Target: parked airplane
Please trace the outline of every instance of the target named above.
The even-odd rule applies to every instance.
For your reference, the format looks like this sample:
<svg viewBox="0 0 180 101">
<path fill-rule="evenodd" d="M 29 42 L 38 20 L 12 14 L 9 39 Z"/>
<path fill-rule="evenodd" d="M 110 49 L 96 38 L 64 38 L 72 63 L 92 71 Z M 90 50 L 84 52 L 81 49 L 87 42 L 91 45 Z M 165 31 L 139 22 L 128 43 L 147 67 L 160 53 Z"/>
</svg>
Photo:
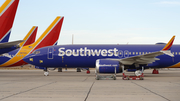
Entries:
<svg viewBox="0 0 180 101">
<path fill-rule="evenodd" d="M 58 41 L 60 32 L 62 25 L 64 17 L 62 17 L 58 16 L 50 25 L 38 39 L 37 41 L 32 44 L 27 45 L 22 47 L 19 49 L 14 50 L 8 53 L 6 53 L 0 56 L 0 67 L 6 67 L 19 66 L 27 64 L 27 63 L 22 60 L 23 58 L 24 57 L 32 52 L 37 49 L 40 48 L 47 46 L 55 45 L 57 42 Z"/>
<path fill-rule="evenodd" d="M 22 42 L 24 41 L 22 40 L 15 41 L 11 42 L 8 42 L 11 32 L 12 27 L 14 20 L 18 5 L 19 1 L 20 0 L 6 0 L 2 6 L 0 8 L 0 54 L 2 54 L 2 53 L 11 51 L 17 48 L 17 45 Z"/>
<path fill-rule="evenodd" d="M 137 69 L 142 67 L 147 68 L 156 68 L 173 67 L 178 67 L 180 64 L 180 57 L 179 45 L 173 45 L 172 50 L 175 55 L 175 56 L 171 53 L 170 49 L 173 43 L 175 36 L 173 36 L 169 42 L 165 46 L 164 48 L 164 45 L 61 45 L 45 47 L 38 49 L 31 54 L 27 55 L 23 60 L 30 64 L 32 64 L 36 66 L 40 69 L 44 69 L 45 73 L 44 73 L 47 77 L 48 73 L 47 68 L 69 67 L 70 68 L 80 67 L 87 68 L 96 68 L 97 72 L 102 73 L 113 73 L 116 66 L 116 70 L 118 73 L 122 72 L 122 67 L 125 67 L 125 69 L 129 68 L 133 68 Z M 176 66 L 176 64 L 179 64 L 179 65 Z"/>
</svg>

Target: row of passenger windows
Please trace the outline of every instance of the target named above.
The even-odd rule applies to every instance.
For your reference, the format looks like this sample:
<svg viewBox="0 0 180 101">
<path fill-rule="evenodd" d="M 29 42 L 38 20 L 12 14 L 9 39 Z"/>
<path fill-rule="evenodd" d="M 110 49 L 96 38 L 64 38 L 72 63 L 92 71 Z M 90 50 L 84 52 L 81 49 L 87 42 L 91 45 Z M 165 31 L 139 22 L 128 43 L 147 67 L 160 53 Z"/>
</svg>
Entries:
<svg viewBox="0 0 180 101">
<path fill-rule="evenodd" d="M 150 53 L 152 52 L 126 52 L 122 53 L 124 52 L 119 52 L 119 55 L 124 55 L 122 54 L 129 55 L 141 55 Z M 88 54 L 95 54 L 99 53 L 100 54 L 102 52 L 96 52 L 90 53 L 92 52 L 86 52 L 87 55 Z M 172 54 L 176 55 L 180 55 L 180 52 L 172 52 Z M 73 52 L 66 52 L 68 53 L 64 53 L 67 54 L 73 54 Z M 114 52 L 114 54 L 118 54 L 118 52 Z M 86 54 L 82 52 L 81 52 L 79 53 L 82 54 Z M 74 54 L 79 54 L 76 52 L 74 52 Z M 113 52 L 108 53 L 111 54 L 113 54 Z M 106 54 L 108 54 L 107 52 Z M 104 54 L 105 54 L 105 53 L 104 52 Z"/>
<path fill-rule="evenodd" d="M 127 54 L 132 55 L 141 55 L 150 53 L 152 52 L 125 52 L 125 55 L 129 55 Z M 123 53 L 118 53 L 121 55 Z"/>
<path fill-rule="evenodd" d="M 23 55 L 16 55 L 16 57 L 23 57 Z"/>
<path fill-rule="evenodd" d="M 152 52 L 129 52 L 129 55 L 141 55 L 150 53 Z M 172 54 L 176 55 L 180 55 L 180 52 L 172 52 Z M 18 57 L 23 57 L 23 55 L 15 55 Z M 125 55 L 128 55 L 128 52 L 125 52 Z M 122 53 L 121 51 L 119 54 L 121 55 Z M 87 54 L 89 54 L 88 51 Z M 118 54 L 118 53 L 114 53 L 117 54 Z M 112 53 L 111 52 L 111 54 L 112 54 Z"/>
<path fill-rule="evenodd" d="M 16 55 L 16 57 L 24 57 L 24 55 Z M 0 57 L 5 56 L 7 55 L 0 55 Z M 14 56 L 15 55 L 11 56 L 14 57 Z"/>
<path fill-rule="evenodd" d="M 125 52 L 125 55 L 129 55 L 127 54 L 132 55 L 141 55 L 150 53 L 152 52 Z M 180 52 L 172 52 L 172 54 L 176 55 L 180 55 Z M 121 55 L 123 53 L 118 53 Z"/>
</svg>

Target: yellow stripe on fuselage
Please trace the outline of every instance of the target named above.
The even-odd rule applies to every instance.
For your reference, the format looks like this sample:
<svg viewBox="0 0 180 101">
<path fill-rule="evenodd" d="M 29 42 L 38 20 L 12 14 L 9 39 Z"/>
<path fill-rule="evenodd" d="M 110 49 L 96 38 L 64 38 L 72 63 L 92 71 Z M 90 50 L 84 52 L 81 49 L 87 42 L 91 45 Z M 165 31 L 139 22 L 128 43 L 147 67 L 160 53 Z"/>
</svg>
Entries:
<svg viewBox="0 0 180 101">
<path fill-rule="evenodd" d="M 5 9 L 9 4 L 12 0 L 6 0 L 0 8 L 0 14 L 4 11 L 2 10 L 6 10 Z"/>
<path fill-rule="evenodd" d="M 24 44 L 27 40 L 34 30 L 35 30 L 36 26 L 33 26 L 26 36 L 25 36 L 23 40 L 25 40 L 25 41 L 20 43 L 19 45 L 20 47 L 24 45 Z"/>
<path fill-rule="evenodd" d="M 177 64 L 167 67 L 168 68 L 180 68 L 180 62 L 177 63 Z"/>
</svg>

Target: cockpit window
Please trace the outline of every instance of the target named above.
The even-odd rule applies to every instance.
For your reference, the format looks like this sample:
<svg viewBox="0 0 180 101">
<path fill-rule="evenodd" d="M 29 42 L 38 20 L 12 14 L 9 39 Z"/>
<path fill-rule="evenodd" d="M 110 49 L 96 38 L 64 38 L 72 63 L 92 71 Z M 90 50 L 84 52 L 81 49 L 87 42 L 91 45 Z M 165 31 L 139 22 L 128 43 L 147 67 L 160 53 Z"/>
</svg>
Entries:
<svg viewBox="0 0 180 101">
<path fill-rule="evenodd" d="M 33 54 L 39 54 L 41 52 L 39 51 L 34 51 Z"/>
</svg>

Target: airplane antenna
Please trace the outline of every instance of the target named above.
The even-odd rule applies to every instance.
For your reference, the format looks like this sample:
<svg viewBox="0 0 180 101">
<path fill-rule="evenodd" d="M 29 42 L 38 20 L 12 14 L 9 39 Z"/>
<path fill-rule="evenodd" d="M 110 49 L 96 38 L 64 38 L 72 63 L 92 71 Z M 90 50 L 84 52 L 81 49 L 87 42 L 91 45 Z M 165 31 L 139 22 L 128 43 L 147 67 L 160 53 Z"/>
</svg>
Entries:
<svg viewBox="0 0 180 101">
<path fill-rule="evenodd" d="M 72 45 L 74 40 L 74 35 L 72 33 Z"/>
</svg>

